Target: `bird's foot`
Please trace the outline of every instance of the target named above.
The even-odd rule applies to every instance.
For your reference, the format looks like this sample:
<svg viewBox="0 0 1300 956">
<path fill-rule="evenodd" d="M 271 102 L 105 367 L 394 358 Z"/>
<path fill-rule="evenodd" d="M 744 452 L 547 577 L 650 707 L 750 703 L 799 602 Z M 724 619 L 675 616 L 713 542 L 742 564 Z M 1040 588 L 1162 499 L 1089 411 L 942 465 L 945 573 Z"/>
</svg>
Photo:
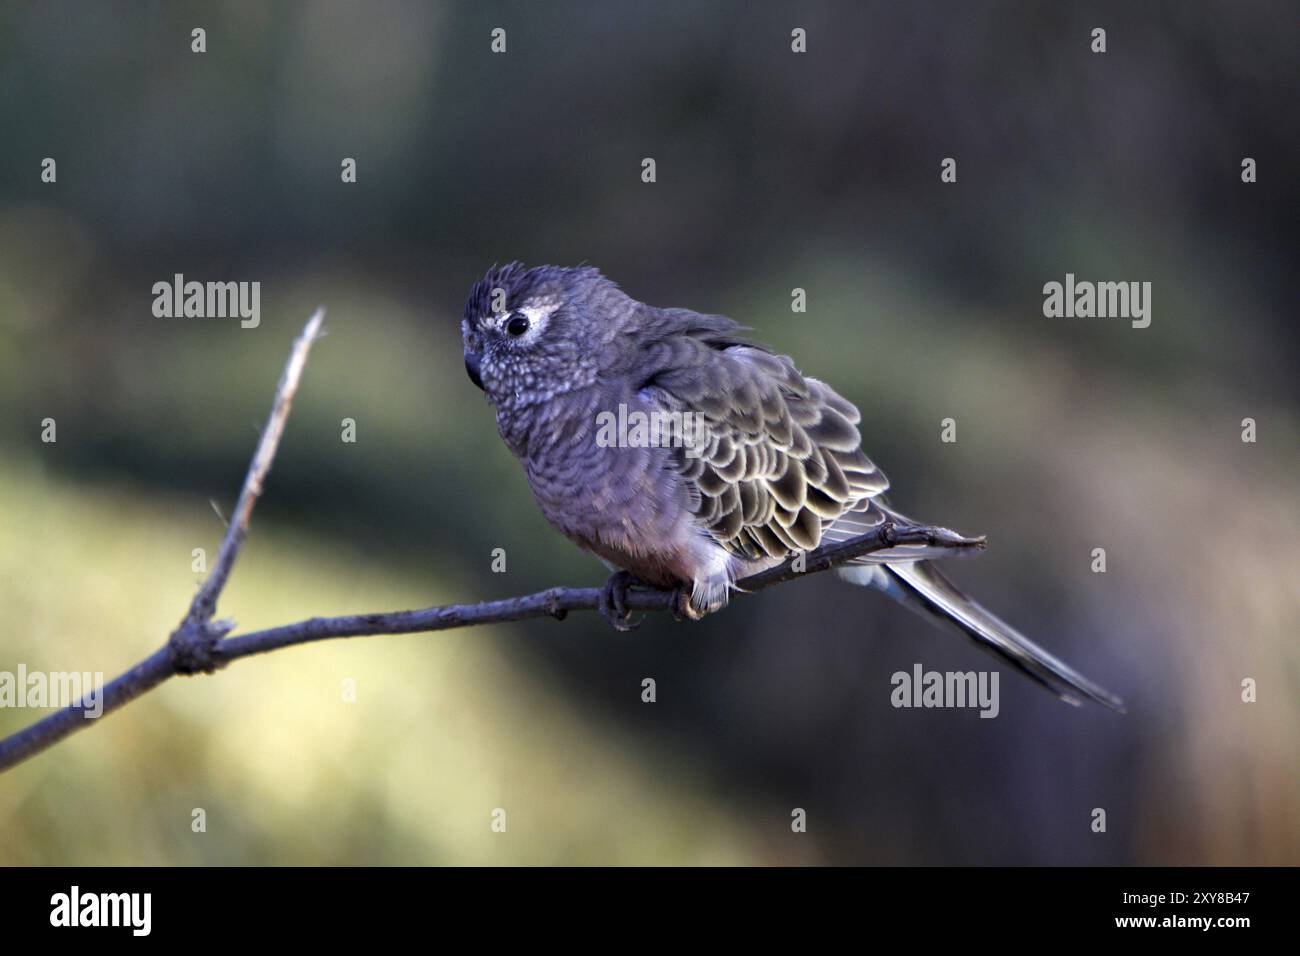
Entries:
<svg viewBox="0 0 1300 956">
<path fill-rule="evenodd" d="M 637 628 L 640 622 L 631 622 L 631 612 L 627 606 L 627 590 L 638 580 L 626 570 L 620 570 L 609 577 L 602 588 L 598 610 L 611 626 L 620 631 L 628 631 Z"/>
<path fill-rule="evenodd" d="M 688 620 L 697 621 L 704 617 L 706 612 L 695 607 L 692 601 L 693 586 L 678 584 L 673 590 L 670 602 L 669 609 L 676 621 L 681 622 Z"/>
</svg>

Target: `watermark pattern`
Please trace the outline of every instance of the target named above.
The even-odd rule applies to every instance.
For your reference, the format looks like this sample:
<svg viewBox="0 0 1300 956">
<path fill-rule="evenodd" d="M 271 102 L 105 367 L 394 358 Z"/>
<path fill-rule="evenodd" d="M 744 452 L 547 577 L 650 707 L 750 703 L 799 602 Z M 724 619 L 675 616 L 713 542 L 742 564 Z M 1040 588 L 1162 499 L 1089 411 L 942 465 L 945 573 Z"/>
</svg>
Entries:
<svg viewBox="0 0 1300 956">
<path fill-rule="evenodd" d="M 1050 281 L 1043 285 L 1043 313 L 1045 317 L 1090 318 L 1129 318 L 1133 328 L 1148 328 L 1151 323 L 1151 282 L 1077 281 L 1073 273 L 1066 273 L 1065 282 Z"/>
<path fill-rule="evenodd" d="M 260 323 L 260 281 L 201 282 L 185 280 L 183 274 L 177 272 L 171 282 L 159 281 L 152 286 L 154 316 L 160 318 L 186 317 L 209 318 L 241 318 L 241 328 L 256 328 Z"/>
<path fill-rule="evenodd" d="M 619 403 L 617 412 L 606 410 L 599 412 L 596 417 L 597 432 L 596 439 L 597 446 L 603 448 L 635 448 L 668 447 L 683 448 L 687 457 L 698 458 L 703 454 L 707 444 L 707 425 L 703 413 L 659 410 L 647 412 L 637 409 L 629 410 L 626 403 Z"/>
<path fill-rule="evenodd" d="M 16 672 L 0 671 L 0 708 L 17 708 L 80 707 L 88 719 L 99 718 L 103 712 L 103 694 L 104 676 L 102 672 L 54 672 L 28 671 L 24 664 L 19 664 Z"/>
<path fill-rule="evenodd" d="M 978 708 L 980 718 L 996 718 L 1000 711 L 999 672 L 980 671 L 954 672 L 925 671 L 922 664 L 915 663 L 911 672 L 897 671 L 891 677 L 891 705 L 896 708 Z"/>
</svg>

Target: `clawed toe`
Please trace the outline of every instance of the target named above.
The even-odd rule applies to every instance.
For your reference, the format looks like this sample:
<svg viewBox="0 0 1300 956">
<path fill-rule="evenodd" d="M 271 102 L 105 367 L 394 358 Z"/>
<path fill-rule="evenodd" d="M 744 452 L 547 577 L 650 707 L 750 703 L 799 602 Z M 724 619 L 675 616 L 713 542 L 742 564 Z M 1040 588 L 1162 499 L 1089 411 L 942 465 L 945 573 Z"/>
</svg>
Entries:
<svg viewBox="0 0 1300 956">
<path fill-rule="evenodd" d="M 628 571 L 618 571 L 607 579 L 601 591 L 600 602 L 598 610 L 611 626 L 620 631 L 629 631 L 639 626 L 639 622 L 631 622 L 631 613 L 627 606 L 627 589 L 637 581 Z"/>
<path fill-rule="evenodd" d="M 643 584 L 628 571 L 618 571 L 607 579 L 600 591 L 598 611 L 614 629 L 627 632 L 640 626 L 640 621 L 632 621 L 632 615 L 628 603 L 628 591 L 632 586 Z M 694 587 L 688 584 L 680 584 L 672 590 L 668 609 L 677 621 L 700 621 L 712 608 L 700 608 L 694 602 Z"/>
<path fill-rule="evenodd" d="M 697 621 L 703 618 L 704 614 L 692 604 L 692 589 L 685 585 L 679 585 L 674 588 L 669 609 L 675 619 L 679 622 L 688 621 Z"/>
</svg>

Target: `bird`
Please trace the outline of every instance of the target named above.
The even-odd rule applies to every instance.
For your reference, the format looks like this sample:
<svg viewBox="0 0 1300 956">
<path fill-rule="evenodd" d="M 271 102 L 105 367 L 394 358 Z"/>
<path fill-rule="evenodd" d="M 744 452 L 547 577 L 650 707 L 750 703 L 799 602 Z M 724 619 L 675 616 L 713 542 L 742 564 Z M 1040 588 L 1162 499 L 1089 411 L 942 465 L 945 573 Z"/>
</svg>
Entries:
<svg viewBox="0 0 1300 956">
<path fill-rule="evenodd" d="M 593 265 L 529 267 L 515 262 L 491 267 L 471 288 L 460 322 L 466 375 L 492 405 L 500 437 L 520 462 L 536 502 L 551 526 L 613 570 L 601 592 L 600 611 L 619 629 L 630 627 L 626 592 L 637 585 L 672 590 L 675 617 L 694 620 L 724 608 L 737 581 L 826 544 L 846 541 L 889 522 L 902 529 L 918 525 L 888 504 L 889 481 L 861 448 L 860 410 L 828 384 L 798 371 L 794 361 L 749 336 L 750 329 L 726 316 L 650 306 L 630 296 Z M 899 545 L 859 557 L 835 570 L 844 581 L 880 591 L 918 612 L 950 624 L 974 643 L 1072 705 L 1090 700 L 1121 712 L 1124 702 L 1040 647 L 957 588 L 933 561 L 949 551 L 924 545 Z M 626 421 L 692 424 L 674 429 L 617 432 L 603 426 Z"/>
</svg>

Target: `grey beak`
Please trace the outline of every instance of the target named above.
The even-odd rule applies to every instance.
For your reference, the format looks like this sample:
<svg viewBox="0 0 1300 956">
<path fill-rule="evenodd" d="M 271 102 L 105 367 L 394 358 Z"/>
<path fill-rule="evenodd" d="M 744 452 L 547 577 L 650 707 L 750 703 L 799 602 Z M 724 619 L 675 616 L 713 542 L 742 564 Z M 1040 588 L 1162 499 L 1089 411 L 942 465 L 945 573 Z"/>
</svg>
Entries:
<svg viewBox="0 0 1300 956">
<path fill-rule="evenodd" d="M 469 378 L 481 391 L 483 389 L 483 385 L 480 375 L 480 358 L 477 354 L 466 352 L 464 356 L 465 367 Z"/>
</svg>

